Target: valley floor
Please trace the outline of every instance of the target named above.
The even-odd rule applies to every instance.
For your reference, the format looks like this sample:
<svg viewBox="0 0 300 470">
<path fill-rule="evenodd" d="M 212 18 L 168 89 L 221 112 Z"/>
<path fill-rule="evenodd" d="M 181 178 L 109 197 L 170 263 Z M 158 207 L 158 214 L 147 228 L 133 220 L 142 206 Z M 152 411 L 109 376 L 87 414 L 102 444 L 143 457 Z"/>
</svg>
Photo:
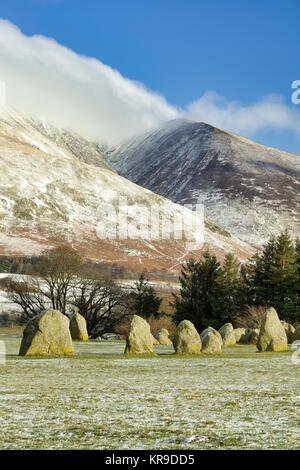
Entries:
<svg viewBox="0 0 300 470">
<path fill-rule="evenodd" d="M 247 449 L 300 449 L 300 365 L 292 364 L 291 353 L 257 353 L 254 346 L 238 346 L 225 349 L 220 357 L 175 357 L 172 347 L 155 346 L 158 356 L 151 358 L 127 358 L 123 357 L 124 343 L 92 342 L 85 344 L 75 343 L 76 357 L 70 358 L 31 359 L 17 357 L 21 337 L 4 335 L 0 339 L 5 341 L 8 356 L 5 364 L 0 364 L 0 449 Z"/>
</svg>

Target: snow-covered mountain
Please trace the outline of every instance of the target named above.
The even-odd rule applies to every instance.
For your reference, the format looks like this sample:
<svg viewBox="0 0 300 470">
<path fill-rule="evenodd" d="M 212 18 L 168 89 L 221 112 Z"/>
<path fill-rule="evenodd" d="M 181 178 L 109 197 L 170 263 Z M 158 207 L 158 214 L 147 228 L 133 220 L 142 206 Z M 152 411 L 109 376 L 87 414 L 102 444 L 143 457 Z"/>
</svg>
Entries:
<svg viewBox="0 0 300 470">
<path fill-rule="evenodd" d="M 101 151 L 99 144 L 90 142 L 75 132 L 67 129 L 58 128 L 52 123 L 35 119 L 11 108 L 6 106 L 0 106 L 0 121 L 3 127 L 7 130 L 4 132 L 13 134 L 17 130 L 20 137 L 28 144 L 41 150 L 54 155 L 58 152 L 62 155 L 69 155 L 85 163 L 109 169 L 115 171 L 110 165 L 104 157 Z"/>
<path fill-rule="evenodd" d="M 221 258 L 227 251 L 234 251 L 241 260 L 245 260 L 253 251 L 252 247 L 227 233 L 206 217 L 205 223 L 204 244 L 200 249 L 191 248 L 184 239 L 175 239 L 172 232 L 170 239 L 152 239 L 112 238 L 114 231 L 118 227 L 113 216 L 118 212 L 119 198 L 126 198 L 128 204 L 129 218 L 134 219 L 140 206 L 150 210 L 154 206 L 159 207 L 160 215 L 173 219 L 180 218 L 186 221 L 193 218 L 192 212 L 127 180 L 116 173 L 105 160 L 97 145 L 91 143 L 74 133 L 34 119 L 3 106 L 0 109 L 0 167 L 1 171 L 0 192 L 0 255 L 30 255 L 39 253 L 42 249 L 67 241 L 82 249 L 92 261 L 111 262 L 133 268 L 146 269 L 178 268 L 180 262 L 190 255 L 190 249 L 194 250 L 196 255 L 209 246 Z M 99 223 L 106 235 L 110 234 L 110 238 L 99 237 Z M 196 229 L 190 228 L 190 235 L 199 236 Z M 146 216 L 142 215 L 142 223 L 146 223 Z"/>
<path fill-rule="evenodd" d="M 273 233 L 277 233 L 286 227 L 295 235 L 300 236 L 300 157 L 289 153 L 264 146 L 245 138 L 213 127 L 207 124 L 183 120 L 175 120 L 167 123 L 159 129 L 148 133 L 124 144 L 107 155 L 108 160 L 121 175 L 136 183 L 180 204 L 194 204 L 202 201 L 207 215 L 231 233 L 252 244 L 261 245 Z"/>
</svg>

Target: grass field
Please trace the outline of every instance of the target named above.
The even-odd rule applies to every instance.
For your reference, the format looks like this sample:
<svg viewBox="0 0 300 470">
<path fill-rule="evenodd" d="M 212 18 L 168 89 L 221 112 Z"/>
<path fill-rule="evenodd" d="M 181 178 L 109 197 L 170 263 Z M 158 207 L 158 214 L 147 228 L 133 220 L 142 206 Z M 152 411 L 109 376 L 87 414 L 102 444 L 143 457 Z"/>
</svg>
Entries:
<svg viewBox="0 0 300 470">
<path fill-rule="evenodd" d="M 300 366 L 292 363 L 290 353 L 257 353 L 254 346 L 238 346 L 225 349 L 220 357 L 176 357 L 171 347 L 155 347 L 158 357 L 148 358 L 127 358 L 123 357 L 124 344 L 92 342 L 85 344 L 75 343 L 76 356 L 69 358 L 29 359 L 17 357 L 20 339 L 15 332 L 0 331 L 0 339 L 5 341 L 8 356 L 5 364 L 0 364 L 0 449 L 254 449 L 300 449 Z"/>
</svg>

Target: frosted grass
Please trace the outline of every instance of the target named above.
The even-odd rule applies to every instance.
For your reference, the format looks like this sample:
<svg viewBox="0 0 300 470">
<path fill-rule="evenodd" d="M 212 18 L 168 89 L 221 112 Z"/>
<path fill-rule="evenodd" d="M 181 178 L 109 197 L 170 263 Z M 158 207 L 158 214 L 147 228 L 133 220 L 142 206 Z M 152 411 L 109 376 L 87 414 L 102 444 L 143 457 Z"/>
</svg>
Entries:
<svg viewBox="0 0 300 470">
<path fill-rule="evenodd" d="M 255 353 L 255 347 L 240 346 L 226 349 L 221 357 L 191 357 L 178 358 L 171 355 L 172 347 L 157 347 L 156 352 L 165 354 L 152 358 L 124 358 L 121 354 L 125 348 L 123 343 L 102 343 L 76 344 L 75 349 L 79 356 L 72 358 L 32 359 L 15 357 L 21 339 L 12 338 L 5 340 L 9 356 L 6 365 L 0 367 L 0 449 L 253 449 L 300 449 L 300 390 L 299 386 L 300 366 L 292 365 L 290 353 L 266 354 Z"/>
</svg>

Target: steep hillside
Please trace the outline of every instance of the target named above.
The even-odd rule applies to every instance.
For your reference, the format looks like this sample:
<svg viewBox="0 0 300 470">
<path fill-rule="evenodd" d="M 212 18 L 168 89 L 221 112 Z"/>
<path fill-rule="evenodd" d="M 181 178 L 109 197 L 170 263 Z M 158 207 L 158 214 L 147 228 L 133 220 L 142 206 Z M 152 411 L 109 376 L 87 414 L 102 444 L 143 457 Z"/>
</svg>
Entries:
<svg viewBox="0 0 300 470">
<path fill-rule="evenodd" d="M 187 239 L 174 239 L 174 231 L 168 239 L 143 237 L 135 239 L 123 237 L 107 238 L 99 237 L 99 226 L 103 228 L 106 236 L 111 236 L 125 221 L 115 223 L 113 211 L 118 214 L 119 198 L 126 198 L 128 206 L 128 221 L 134 221 L 140 207 L 148 210 L 158 206 L 161 217 L 180 218 L 185 221 L 192 219 L 192 212 L 132 183 L 108 168 L 102 161 L 102 156 L 95 164 L 96 153 L 85 151 L 95 147 L 69 131 L 58 131 L 46 124 L 42 125 L 12 110 L 2 107 L 0 111 L 0 166 L 1 170 L 0 193 L 0 255 L 29 255 L 38 253 L 44 248 L 67 241 L 85 251 L 90 259 L 100 262 L 108 262 L 135 268 L 159 269 L 164 268 L 179 269 L 181 261 L 191 254 L 191 249 L 196 257 L 207 247 L 212 248 L 221 259 L 227 251 L 234 251 L 241 260 L 245 260 L 253 251 L 250 246 L 224 232 L 215 224 L 207 219 L 203 245 L 199 246 L 201 235 L 192 226 L 187 238 L 196 241 L 196 245 L 187 244 Z M 147 224 L 146 216 L 142 215 L 139 223 Z"/>
<path fill-rule="evenodd" d="M 51 155 L 67 155 L 74 158 L 91 165 L 97 166 L 115 171 L 103 156 L 98 145 L 90 142 L 71 130 L 58 128 L 52 123 L 35 119 L 9 107 L 0 105 L 0 127 L 1 145 L 4 149 L 6 145 L 10 147 L 15 143 L 15 145 L 21 144 L 42 151 Z"/>
<path fill-rule="evenodd" d="M 250 140 L 216 128 L 206 124 L 182 120 L 176 120 L 169 122 L 159 129 L 125 143 L 107 156 L 109 161 L 119 173 L 134 182 L 180 204 L 190 204 L 203 203 L 206 214 L 231 233 L 252 244 L 261 245 L 273 233 L 277 233 L 286 227 L 296 235 L 300 235 L 300 157 L 289 153 L 264 146 Z"/>
</svg>

